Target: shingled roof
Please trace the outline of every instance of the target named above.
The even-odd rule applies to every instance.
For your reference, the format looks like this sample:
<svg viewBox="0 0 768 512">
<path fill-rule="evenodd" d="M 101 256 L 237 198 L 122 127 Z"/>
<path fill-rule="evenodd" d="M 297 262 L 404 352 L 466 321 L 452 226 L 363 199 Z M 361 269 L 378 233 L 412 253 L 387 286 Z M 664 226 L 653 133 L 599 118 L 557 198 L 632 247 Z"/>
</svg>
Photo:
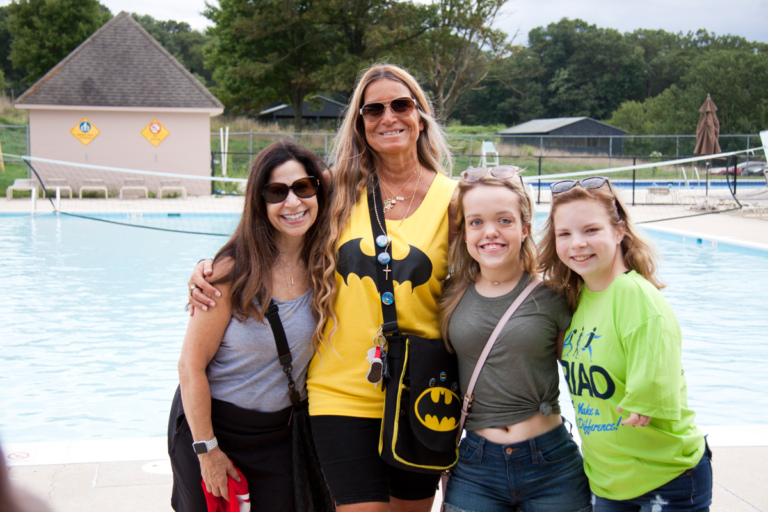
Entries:
<svg viewBox="0 0 768 512">
<path fill-rule="evenodd" d="M 20 108 L 48 105 L 82 107 L 140 107 L 193 109 L 213 109 L 220 113 L 223 107 L 220 101 L 211 93 L 126 12 L 121 12 L 95 32 L 16 100 L 16 106 Z"/>
</svg>

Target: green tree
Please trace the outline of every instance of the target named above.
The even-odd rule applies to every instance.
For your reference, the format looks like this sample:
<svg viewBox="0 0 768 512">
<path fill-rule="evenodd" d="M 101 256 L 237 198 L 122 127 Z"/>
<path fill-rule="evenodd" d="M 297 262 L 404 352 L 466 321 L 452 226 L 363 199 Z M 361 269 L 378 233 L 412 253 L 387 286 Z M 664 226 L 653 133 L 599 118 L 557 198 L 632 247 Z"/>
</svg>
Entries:
<svg viewBox="0 0 768 512">
<path fill-rule="evenodd" d="M 492 28 L 501 8 L 508 0 L 437 0 L 432 4 L 433 14 L 432 27 L 409 48 L 408 53 L 411 57 L 407 61 L 412 69 L 417 69 L 419 75 L 432 94 L 439 118 L 445 120 L 453 113 L 460 99 L 466 92 L 478 88 L 484 81 L 498 77 L 494 72 L 505 58 L 512 54 L 515 48 L 504 32 Z"/>
<path fill-rule="evenodd" d="M 4 76 L 5 84 L 3 87 L 11 89 L 14 97 L 25 90 L 24 75 L 25 73 L 21 70 L 15 69 L 10 59 L 10 55 L 13 38 L 12 34 L 9 32 L 7 23 L 8 13 L 7 6 L 0 6 L 0 73 Z"/>
<path fill-rule="evenodd" d="M 489 78 L 479 87 L 467 92 L 459 101 L 452 117 L 460 120 L 463 124 L 470 125 L 502 124 L 508 127 L 543 116 L 542 97 L 542 86 L 538 79 L 543 72 L 539 57 L 527 47 L 517 47 L 512 55 L 501 61 L 496 68 L 493 76 Z"/>
<path fill-rule="evenodd" d="M 7 22 L 8 30 L 12 36 L 10 58 L 15 68 L 23 70 L 26 74 L 24 78 L 27 84 L 34 83 L 112 17 L 110 11 L 96 0 L 14 0 L 7 8 L 8 15 Z"/>
<path fill-rule="evenodd" d="M 328 63 L 320 70 L 319 81 L 322 87 L 327 90 L 350 92 L 356 77 L 362 69 L 376 62 L 390 62 L 407 65 L 415 41 L 422 37 L 424 33 L 434 26 L 434 9 L 428 5 L 408 1 L 386 0 L 328 0 L 316 2 L 313 6 L 313 20 L 322 27 L 325 36 L 317 40 L 328 57 Z"/>
<path fill-rule="evenodd" d="M 657 96 L 641 102 L 626 102 L 613 114 L 610 123 L 627 130 L 633 134 L 694 134 L 699 117 L 699 108 L 709 92 L 717 107 L 722 134 L 756 133 L 765 128 L 765 121 L 768 117 L 768 54 L 743 50 L 725 49 L 704 52 L 693 60 L 679 83 L 673 85 Z"/>
<path fill-rule="evenodd" d="M 616 30 L 599 28 L 583 21 L 564 18 L 560 22 L 550 24 L 546 29 L 538 28 L 531 31 L 529 37 L 530 48 L 539 55 L 544 71 L 541 79 L 544 90 L 542 100 L 547 117 L 580 116 L 586 115 L 600 119 L 606 118 L 624 100 L 638 100 L 643 98 L 643 81 L 644 63 L 642 50 L 633 46 Z"/>
<path fill-rule="evenodd" d="M 171 20 L 163 21 L 157 20 L 148 15 L 139 15 L 132 12 L 132 17 L 189 71 L 198 77 L 202 83 L 208 86 L 213 86 L 213 72 L 205 67 L 205 60 L 203 52 L 203 47 L 210 38 L 198 31 L 192 29 L 188 23 Z"/>
<path fill-rule="evenodd" d="M 306 96 L 318 91 L 320 86 L 319 72 L 328 61 L 328 53 L 318 50 L 322 45 L 323 32 L 313 17 L 314 3 L 310 0 L 264 0 L 257 2 L 245 0 L 219 0 L 219 8 L 209 4 L 203 14 L 216 24 L 207 31 L 213 38 L 212 43 L 206 47 L 206 62 L 214 71 L 214 78 L 218 84 L 217 94 L 231 113 L 255 115 L 269 104 L 286 101 L 295 109 L 294 126 L 298 132 L 302 128 L 301 110 Z"/>
</svg>

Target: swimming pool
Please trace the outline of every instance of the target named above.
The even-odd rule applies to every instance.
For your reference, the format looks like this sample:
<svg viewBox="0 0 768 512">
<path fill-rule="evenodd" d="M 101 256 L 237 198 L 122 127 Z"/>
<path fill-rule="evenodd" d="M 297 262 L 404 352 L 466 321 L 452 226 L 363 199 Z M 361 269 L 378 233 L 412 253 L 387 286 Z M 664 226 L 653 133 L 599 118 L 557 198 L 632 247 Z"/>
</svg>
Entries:
<svg viewBox="0 0 768 512">
<path fill-rule="evenodd" d="M 0 252 L 4 259 L 3 286 L 7 299 L 0 326 L 0 438 L 4 443 L 164 436 L 170 402 L 177 383 L 176 364 L 187 320 L 184 310 L 187 277 L 198 258 L 214 255 L 226 238 L 147 230 L 56 215 L 0 216 Z M 768 377 L 763 369 L 768 358 L 768 321 L 764 310 L 768 302 L 767 253 L 701 243 L 683 244 L 678 237 L 654 236 L 663 256 L 662 275 L 669 288 L 663 291 L 678 315 L 684 334 L 684 361 L 691 405 L 697 412 L 699 425 L 758 425 L 768 414 Z"/>
</svg>

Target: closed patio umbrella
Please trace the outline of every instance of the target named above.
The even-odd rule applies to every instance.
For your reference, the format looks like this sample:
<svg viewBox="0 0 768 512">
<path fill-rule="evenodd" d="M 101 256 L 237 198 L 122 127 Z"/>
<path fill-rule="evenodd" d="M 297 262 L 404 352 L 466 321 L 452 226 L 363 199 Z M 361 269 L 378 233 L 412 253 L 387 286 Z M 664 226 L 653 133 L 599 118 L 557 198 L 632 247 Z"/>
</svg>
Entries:
<svg viewBox="0 0 768 512">
<path fill-rule="evenodd" d="M 720 126 L 716 111 L 718 110 L 709 93 L 705 101 L 700 108 L 700 118 L 697 126 L 696 135 L 696 145 L 694 150 L 694 154 L 699 155 L 710 155 L 722 152 L 718 141 Z M 706 188 L 706 192 L 708 195 L 708 182 L 710 165 L 711 161 L 707 159 Z"/>
</svg>

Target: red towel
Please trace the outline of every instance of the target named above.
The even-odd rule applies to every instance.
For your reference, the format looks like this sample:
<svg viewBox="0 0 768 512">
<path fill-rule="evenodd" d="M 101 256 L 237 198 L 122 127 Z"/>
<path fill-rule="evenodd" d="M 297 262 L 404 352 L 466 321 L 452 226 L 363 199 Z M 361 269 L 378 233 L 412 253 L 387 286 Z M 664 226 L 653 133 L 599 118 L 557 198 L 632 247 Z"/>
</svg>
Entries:
<svg viewBox="0 0 768 512">
<path fill-rule="evenodd" d="M 209 512 L 250 512 L 251 510 L 248 486 L 247 482 L 245 478 L 238 468 L 235 468 L 240 478 L 240 483 L 228 476 L 227 478 L 230 501 L 225 500 L 223 497 L 217 497 L 206 490 L 205 481 L 201 482 L 205 496 L 207 507 Z"/>
</svg>

